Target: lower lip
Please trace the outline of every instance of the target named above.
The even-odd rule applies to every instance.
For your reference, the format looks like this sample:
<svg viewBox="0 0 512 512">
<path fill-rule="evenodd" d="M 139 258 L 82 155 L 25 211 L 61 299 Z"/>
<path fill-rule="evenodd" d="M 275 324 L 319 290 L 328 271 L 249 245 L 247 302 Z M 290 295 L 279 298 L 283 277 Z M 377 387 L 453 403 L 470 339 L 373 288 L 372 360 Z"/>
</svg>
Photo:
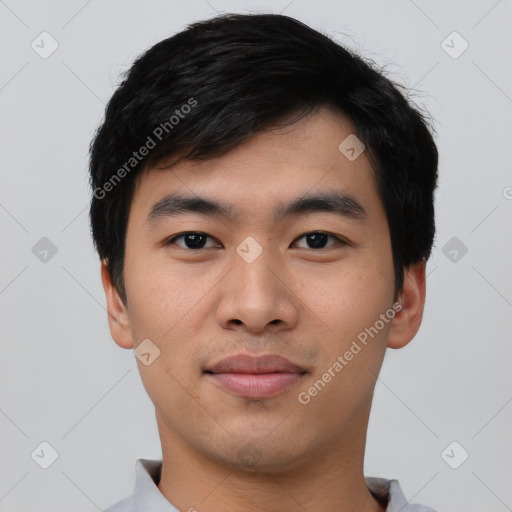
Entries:
<svg viewBox="0 0 512 512">
<path fill-rule="evenodd" d="M 261 399 L 273 397 L 284 391 L 299 382 L 303 374 L 297 373 L 278 373 L 256 374 L 224 373 L 222 374 L 208 374 L 209 377 L 220 386 L 233 393 L 244 398 L 253 399 Z"/>
</svg>

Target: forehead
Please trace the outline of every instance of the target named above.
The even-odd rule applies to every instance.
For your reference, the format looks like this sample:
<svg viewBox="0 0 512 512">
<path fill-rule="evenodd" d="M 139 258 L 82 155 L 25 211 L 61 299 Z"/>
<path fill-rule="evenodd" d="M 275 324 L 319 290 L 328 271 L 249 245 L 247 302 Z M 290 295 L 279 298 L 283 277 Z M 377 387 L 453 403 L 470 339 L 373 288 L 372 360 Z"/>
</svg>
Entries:
<svg viewBox="0 0 512 512">
<path fill-rule="evenodd" d="M 345 149 L 355 136 L 355 127 L 351 121 L 328 109 L 321 109 L 316 113 L 292 125 L 276 129 L 269 129 L 256 135 L 223 156 L 204 161 L 184 160 L 169 167 L 167 162 L 162 162 L 157 166 L 145 170 L 137 181 L 130 214 L 140 218 L 148 216 L 156 204 L 169 194 L 178 192 L 183 196 L 214 198 L 228 208 L 232 216 L 243 222 L 249 222 L 257 216 L 275 217 L 276 205 L 306 194 L 324 193 L 330 190 L 346 193 L 362 204 L 369 217 L 383 212 L 376 189 L 373 170 L 364 151 L 355 159 L 348 158 Z"/>
</svg>

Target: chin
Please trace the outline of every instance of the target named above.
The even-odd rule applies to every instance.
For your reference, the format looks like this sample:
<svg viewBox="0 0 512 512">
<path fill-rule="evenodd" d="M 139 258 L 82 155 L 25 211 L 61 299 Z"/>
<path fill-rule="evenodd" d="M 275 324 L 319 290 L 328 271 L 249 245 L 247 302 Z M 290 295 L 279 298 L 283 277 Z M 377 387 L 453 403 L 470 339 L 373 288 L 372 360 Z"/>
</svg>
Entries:
<svg viewBox="0 0 512 512">
<path fill-rule="evenodd" d="M 211 458 L 215 459 L 218 463 L 231 469 L 237 471 L 249 473 L 282 473 L 290 471 L 298 467 L 304 455 L 298 448 L 296 444 L 287 448 L 281 442 L 279 448 L 275 442 L 271 443 L 265 443 L 265 439 L 255 441 L 242 439 L 236 444 L 225 448 L 218 454 L 210 454 Z"/>
</svg>

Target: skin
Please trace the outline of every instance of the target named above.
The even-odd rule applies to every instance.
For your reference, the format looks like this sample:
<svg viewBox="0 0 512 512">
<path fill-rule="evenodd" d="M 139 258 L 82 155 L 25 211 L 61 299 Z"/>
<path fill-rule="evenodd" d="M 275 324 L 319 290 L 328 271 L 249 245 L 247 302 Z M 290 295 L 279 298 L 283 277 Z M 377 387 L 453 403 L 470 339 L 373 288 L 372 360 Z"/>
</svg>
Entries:
<svg viewBox="0 0 512 512">
<path fill-rule="evenodd" d="M 181 511 L 193 508 L 201 512 L 240 511 L 383 511 L 386 507 L 376 501 L 364 484 L 363 463 L 367 427 L 374 388 L 386 348 L 402 348 L 415 336 L 421 322 L 425 297 L 425 262 L 407 267 L 400 301 L 402 308 L 306 406 L 298 401 L 298 394 L 310 388 L 365 329 L 373 325 L 394 303 L 394 277 L 389 228 L 366 153 L 351 162 L 338 150 L 339 143 L 356 130 L 349 120 L 327 109 L 322 109 L 287 128 L 262 132 L 224 156 L 204 162 L 183 161 L 168 170 L 147 169 L 138 182 L 129 214 L 124 273 L 128 304 L 122 303 L 103 261 L 102 273 L 112 337 L 118 345 L 131 350 L 148 337 L 160 350 L 160 356 L 148 367 L 138 361 L 142 381 L 155 407 L 163 454 L 162 475 L 158 487 L 162 494 Z M 209 381 L 203 373 L 205 366 L 233 353 L 280 354 L 307 370 L 299 384 L 271 398 L 251 400 L 235 396 Z M 274 204 L 306 193 L 341 189 L 353 195 L 363 205 L 368 217 L 360 221 L 320 211 L 286 219 L 277 224 L 269 217 Z M 150 226 L 145 220 L 152 205 L 170 192 L 176 191 L 229 202 L 239 216 L 235 222 L 193 213 L 162 219 Z M 165 241 L 186 231 L 208 233 L 207 249 L 189 249 L 183 237 L 166 246 Z M 248 236 L 255 238 L 264 252 L 250 264 L 237 254 L 236 247 Z M 312 248 L 304 235 L 318 230 L 346 240 L 346 244 L 329 237 L 324 248 Z"/>
</svg>

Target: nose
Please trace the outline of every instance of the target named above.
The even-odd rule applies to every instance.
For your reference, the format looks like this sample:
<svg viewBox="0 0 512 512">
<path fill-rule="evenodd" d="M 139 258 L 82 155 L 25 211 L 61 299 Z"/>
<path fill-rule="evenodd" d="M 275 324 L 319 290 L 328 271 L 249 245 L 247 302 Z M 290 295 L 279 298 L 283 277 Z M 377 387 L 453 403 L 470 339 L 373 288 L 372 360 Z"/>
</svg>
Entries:
<svg viewBox="0 0 512 512">
<path fill-rule="evenodd" d="M 234 259 L 232 270 L 221 282 L 219 288 L 220 299 L 218 303 L 217 314 L 217 319 L 221 327 L 227 329 L 245 330 L 254 333 L 260 333 L 269 329 L 275 332 L 281 330 L 293 328 L 298 320 L 298 300 L 293 291 L 293 284 L 291 276 L 282 267 L 270 250 L 264 250 L 258 258 L 250 263 L 237 255 Z"/>
</svg>

